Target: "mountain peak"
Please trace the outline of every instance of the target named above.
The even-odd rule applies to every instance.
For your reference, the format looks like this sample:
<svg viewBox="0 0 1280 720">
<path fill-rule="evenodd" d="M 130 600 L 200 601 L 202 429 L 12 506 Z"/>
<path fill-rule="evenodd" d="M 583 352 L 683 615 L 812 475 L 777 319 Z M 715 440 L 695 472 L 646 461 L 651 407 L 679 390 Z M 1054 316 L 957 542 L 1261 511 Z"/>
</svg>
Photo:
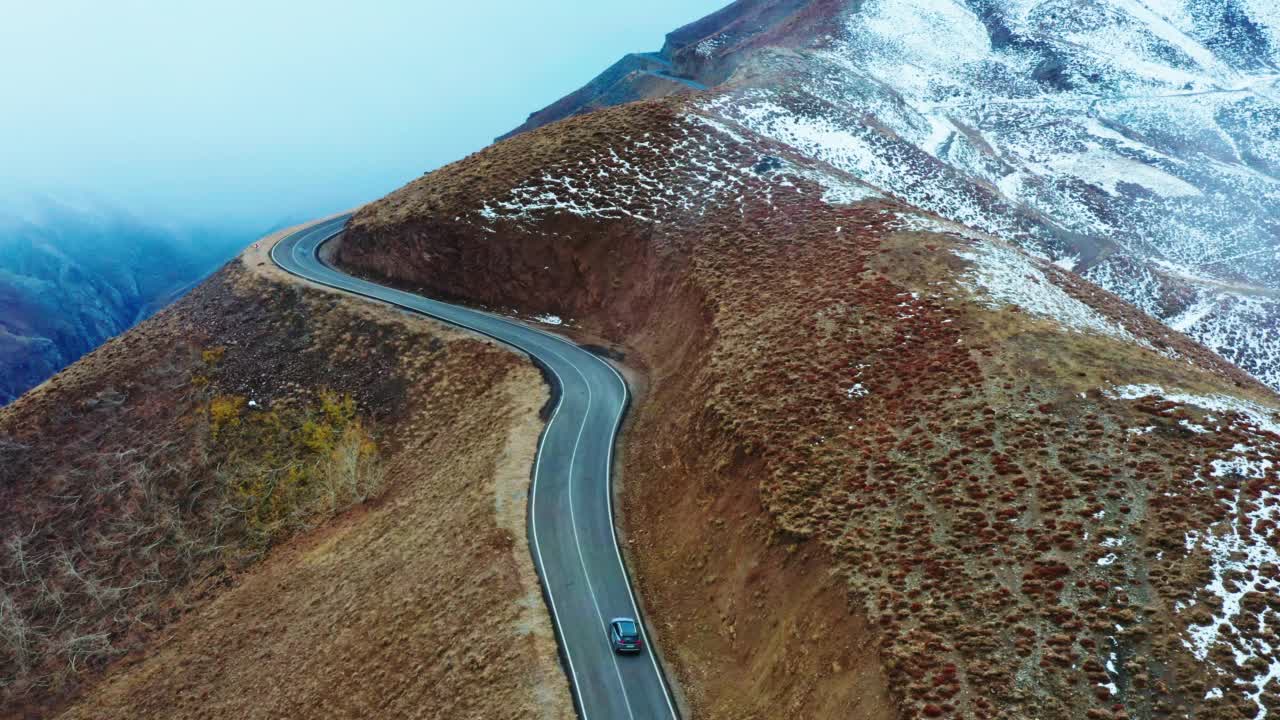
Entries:
<svg viewBox="0 0 1280 720">
<path fill-rule="evenodd" d="M 670 88 L 729 125 L 753 131 L 859 178 L 879 191 L 972 228 L 1005 237 L 1036 254 L 1072 262 L 1072 269 L 1194 337 L 1274 387 L 1280 387 L 1280 264 L 1273 238 L 1280 223 L 1280 43 L 1276 41 L 1280 18 L 1269 4 L 1244 2 L 1101 0 L 1067 5 L 1053 0 L 947 0 L 922 6 L 903 0 L 739 2 L 671 34 L 660 56 L 672 64 L 667 74 L 710 86 L 706 91 Z M 607 73 L 516 131 L 603 106 L 650 96 L 632 83 L 623 91 Z"/>
</svg>

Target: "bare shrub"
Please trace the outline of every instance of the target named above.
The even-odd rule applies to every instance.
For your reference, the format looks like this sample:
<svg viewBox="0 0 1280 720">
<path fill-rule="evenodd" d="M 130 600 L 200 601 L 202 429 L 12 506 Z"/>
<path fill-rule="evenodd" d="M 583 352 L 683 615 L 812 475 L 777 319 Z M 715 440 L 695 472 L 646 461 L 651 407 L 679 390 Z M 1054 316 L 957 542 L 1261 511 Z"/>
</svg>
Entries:
<svg viewBox="0 0 1280 720">
<path fill-rule="evenodd" d="M 38 412 L 39 429 L 19 441 L 5 431 L 33 428 L 29 419 L 0 428 L 0 518 L 0 707 L 35 699 L 39 702 L 74 692 L 87 673 L 146 642 L 146 634 L 163 626 L 204 594 L 202 581 L 257 560 L 274 544 L 376 494 L 384 482 L 376 444 L 359 420 L 353 399 L 327 392 L 309 401 L 296 397 L 267 410 L 225 390 L 218 377 L 224 351 L 190 354 L 190 348 L 177 347 L 172 355 L 76 402 L 55 404 Z"/>
<path fill-rule="evenodd" d="M 233 460 L 220 469 L 222 528 L 238 533 L 245 541 L 238 547 L 255 555 L 279 538 L 368 500 L 383 489 L 385 478 L 376 443 L 357 416 L 353 399 L 324 392 L 315 406 L 299 410 L 283 409 L 244 414 L 244 405 L 231 398 L 220 399 L 217 441 Z M 252 454 L 242 450 L 247 446 L 253 448 Z"/>
<path fill-rule="evenodd" d="M 356 424 L 346 427 L 336 442 L 327 460 L 322 460 L 318 468 L 321 491 L 317 499 L 322 502 L 329 513 L 337 513 L 364 502 L 380 493 L 385 483 L 385 470 L 381 463 L 375 446 L 361 426 Z"/>
<path fill-rule="evenodd" d="M 33 657 L 33 646 L 37 639 L 34 632 L 24 616 L 7 592 L 0 590 L 0 641 L 6 661 L 4 665 L 9 666 L 16 675 L 24 675 L 31 670 Z"/>
</svg>

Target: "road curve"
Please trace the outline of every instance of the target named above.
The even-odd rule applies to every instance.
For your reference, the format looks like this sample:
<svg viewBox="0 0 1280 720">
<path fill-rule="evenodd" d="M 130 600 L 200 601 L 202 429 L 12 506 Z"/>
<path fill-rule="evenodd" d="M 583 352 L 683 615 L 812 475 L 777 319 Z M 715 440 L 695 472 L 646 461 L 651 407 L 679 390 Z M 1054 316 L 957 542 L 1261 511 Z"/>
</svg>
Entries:
<svg viewBox="0 0 1280 720">
<path fill-rule="evenodd" d="M 499 316 L 437 301 L 350 276 L 324 263 L 319 256 L 320 245 L 340 234 L 350 214 L 311 225 L 280 240 L 271 250 L 272 261 L 289 273 L 317 283 L 384 302 L 486 335 L 528 354 L 557 386 L 557 404 L 539 443 L 530 496 L 529 532 L 533 558 L 541 579 L 578 711 L 584 720 L 679 720 L 676 708 L 642 622 L 644 652 L 630 656 L 614 655 L 606 638 L 606 623 L 615 616 L 641 618 L 618 547 L 613 521 L 610 475 L 614 442 L 629 398 L 626 383 L 612 366 L 570 341 Z"/>
</svg>

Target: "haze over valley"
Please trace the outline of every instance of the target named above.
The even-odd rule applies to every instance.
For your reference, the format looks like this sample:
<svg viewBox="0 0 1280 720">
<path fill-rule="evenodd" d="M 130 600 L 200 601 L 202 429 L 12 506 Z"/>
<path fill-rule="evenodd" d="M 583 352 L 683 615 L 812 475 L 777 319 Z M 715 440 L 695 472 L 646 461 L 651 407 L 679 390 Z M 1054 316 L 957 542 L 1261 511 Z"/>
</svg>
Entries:
<svg viewBox="0 0 1280 720">
<path fill-rule="evenodd" d="M 463 8 L 437 3 L 314 3 L 301 15 L 293 4 L 234 1 L 217 7 L 128 1 L 109 5 L 59 2 L 8 8 L 0 33 L 0 66 L 22 69 L 6 75 L 6 110 L 0 117 L 0 399 L 2 405 L 169 301 L 266 232 L 371 201 L 419 175 L 482 147 L 541 103 L 576 86 L 621 46 L 644 47 L 677 24 L 714 8 L 714 3 L 659 2 L 626 15 L 565 1 L 531 5 L 489 0 Z M 484 52 L 487 42 L 501 42 L 504 53 Z M 466 72 L 455 69 L 459 57 L 467 57 Z"/>
</svg>

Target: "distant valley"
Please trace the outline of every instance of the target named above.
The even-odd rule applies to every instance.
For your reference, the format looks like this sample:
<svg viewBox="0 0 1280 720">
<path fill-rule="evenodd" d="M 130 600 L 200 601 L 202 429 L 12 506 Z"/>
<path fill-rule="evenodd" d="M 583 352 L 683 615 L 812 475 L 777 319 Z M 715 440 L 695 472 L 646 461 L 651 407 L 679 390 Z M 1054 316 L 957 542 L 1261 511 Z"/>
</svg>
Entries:
<svg viewBox="0 0 1280 720">
<path fill-rule="evenodd" d="M 180 296 L 247 242 L 242 232 L 170 228 L 143 221 L 122 210 L 96 203 L 72 203 L 47 197 L 0 204 L 0 337 L 0 404 L 6 404 L 113 336 L 124 331 Z"/>
</svg>

